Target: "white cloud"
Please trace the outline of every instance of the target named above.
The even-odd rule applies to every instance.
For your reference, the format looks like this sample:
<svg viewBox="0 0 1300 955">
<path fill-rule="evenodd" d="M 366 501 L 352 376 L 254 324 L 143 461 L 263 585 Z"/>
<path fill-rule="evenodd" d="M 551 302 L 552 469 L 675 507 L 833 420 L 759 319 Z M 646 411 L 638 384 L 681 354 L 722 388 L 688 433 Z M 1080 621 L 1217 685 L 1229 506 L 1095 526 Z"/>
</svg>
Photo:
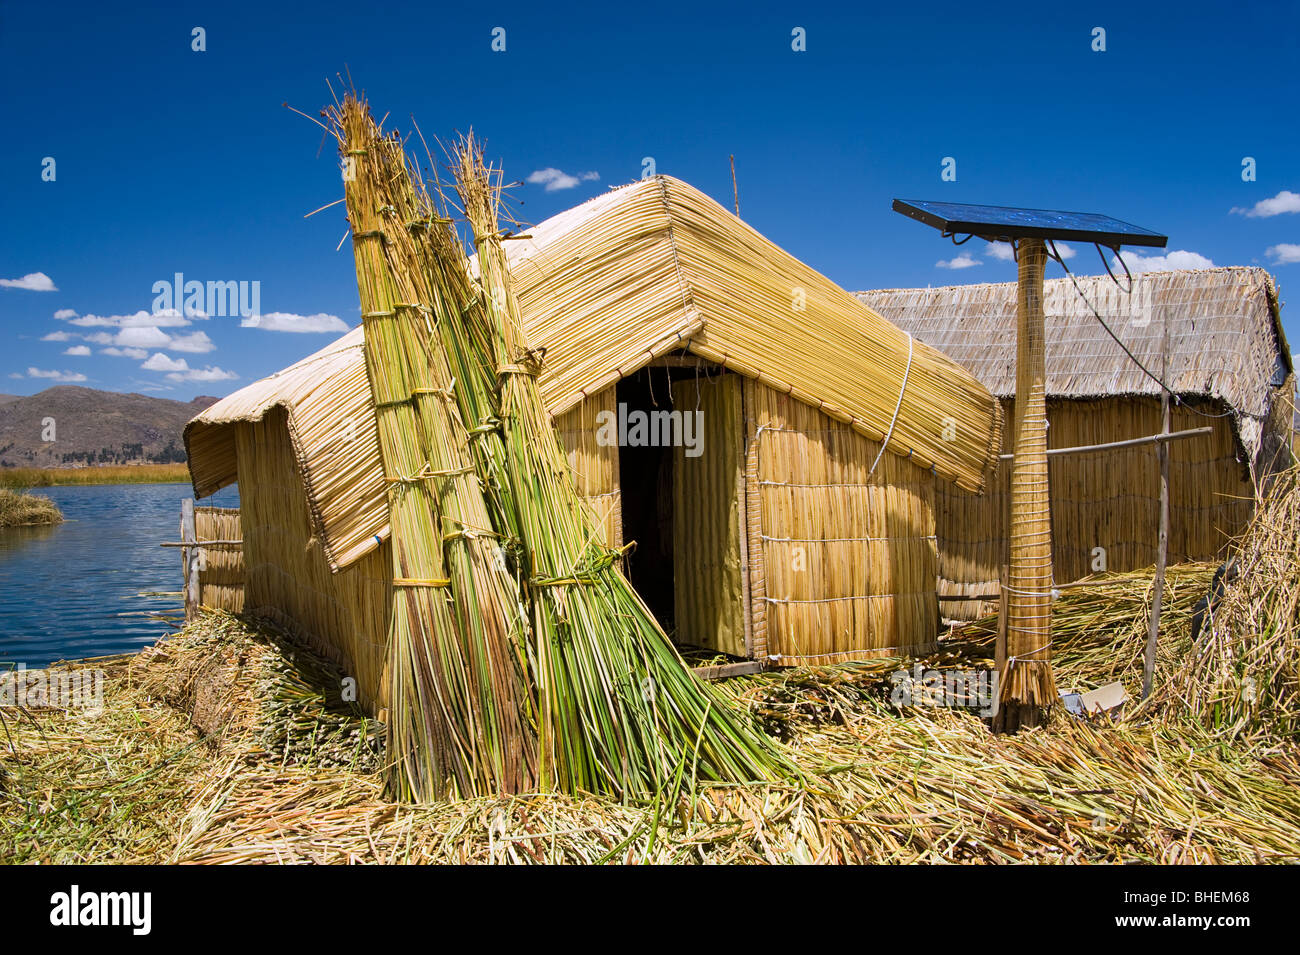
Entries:
<svg viewBox="0 0 1300 955">
<path fill-rule="evenodd" d="M 9 377 L 12 379 L 23 379 L 24 375 L 21 373 L 10 373 Z"/>
<path fill-rule="evenodd" d="M 203 331 L 197 331 L 190 334 L 181 336 L 171 336 L 171 340 L 168 346 L 171 350 L 192 353 L 205 353 L 215 350 L 216 346 Z"/>
<path fill-rule="evenodd" d="M 1268 248 L 1266 254 L 1275 265 L 1300 263 L 1300 244 L 1283 243 Z"/>
<path fill-rule="evenodd" d="M 170 336 L 157 327 L 130 327 L 122 329 L 111 339 L 113 345 L 147 348 L 164 348 L 169 346 L 172 340 Z"/>
<path fill-rule="evenodd" d="M 1213 268 L 1214 264 L 1211 260 L 1197 253 L 1183 250 L 1176 250 L 1163 255 L 1144 256 L 1134 252 L 1125 251 L 1120 253 L 1130 272 L 1135 274 L 1144 272 L 1189 269 Z M 1123 267 L 1118 256 L 1112 260 L 1114 268 L 1119 269 Z"/>
<path fill-rule="evenodd" d="M 599 180 L 599 174 L 593 171 L 581 173 L 575 176 L 553 167 L 548 167 L 543 169 L 536 170 L 529 175 L 526 181 L 530 183 L 544 185 L 546 192 L 564 190 L 574 188 L 584 181 L 592 181 Z"/>
<path fill-rule="evenodd" d="M 1260 201 L 1250 208 L 1234 207 L 1229 212 L 1253 218 L 1265 218 L 1287 213 L 1300 213 L 1300 194 L 1286 190 L 1281 190 L 1276 196 Z"/>
<path fill-rule="evenodd" d="M 290 313 L 273 312 L 265 314 L 249 316 L 241 321 L 241 327 L 256 328 L 269 331 L 304 333 L 348 332 L 349 328 L 339 317 L 325 313 L 319 313 L 307 316 Z"/>
<path fill-rule="evenodd" d="M 61 342 L 72 340 L 73 336 L 69 333 L 65 331 L 57 331 L 48 334 L 42 337 L 40 341 Z"/>
<path fill-rule="evenodd" d="M 993 242 L 987 244 L 985 255 L 1000 261 L 1015 262 L 1015 256 L 1011 244 L 1006 242 Z M 1068 260 L 1073 258 L 1077 255 L 1077 251 L 1064 242 L 1056 242 L 1055 247 L 1057 252 L 1063 260 Z"/>
<path fill-rule="evenodd" d="M 129 348 L 107 347 L 101 349 L 101 354 L 119 357 L 125 357 L 140 360 L 148 357 L 148 350 L 139 348 Z"/>
<path fill-rule="evenodd" d="M 63 353 L 63 354 L 71 356 L 88 356 L 91 354 L 91 350 L 88 346 L 82 345 L 78 345 L 67 348 Z"/>
<path fill-rule="evenodd" d="M 83 382 L 88 380 L 86 375 L 69 371 L 45 370 L 30 366 L 27 370 L 28 377 L 48 379 L 60 382 Z"/>
<path fill-rule="evenodd" d="M 174 372 L 167 375 L 167 379 L 178 382 L 189 381 L 201 381 L 206 382 L 238 379 L 239 375 L 214 366 L 210 366 L 202 369 L 191 369 L 181 372 Z"/>
<path fill-rule="evenodd" d="M 980 265 L 983 264 L 965 252 L 950 260 L 943 260 L 936 262 L 936 267 L 940 268 L 958 270 Z"/>
<path fill-rule="evenodd" d="M 142 364 L 141 368 L 146 370 L 172 372 L 188 371 L 189 367 L 185 359 L 174 359 L 161 352 L 157 352 Z"/>
<path fill-rule="evenodd" d="M 65 320 L 77 317 L 77 311 L 70 309 L 60 309 L 55 312 L 53 318 L 61 320 Z"/>
<path fill-rule="evenodd" d="M 155 313 L 141 310 L 129 315 L 100 316 L 92 314 L 70 319 L 70 324 L 85 327 L 114 327 L 119 328 L 142 327 L 183 327 L 191 324 L 191 318 L 205 319 L 203 314 L 193 314 L 188 317 L 174 310 L 161 310 Z"/>
<path fill-rule="evenodd" d="M 57 290 L 50 277 L 41 272 L 34 272 L 17 279 L 0 279 L 0 287 L 4 287 L 46 292 Z"/>
</svg>

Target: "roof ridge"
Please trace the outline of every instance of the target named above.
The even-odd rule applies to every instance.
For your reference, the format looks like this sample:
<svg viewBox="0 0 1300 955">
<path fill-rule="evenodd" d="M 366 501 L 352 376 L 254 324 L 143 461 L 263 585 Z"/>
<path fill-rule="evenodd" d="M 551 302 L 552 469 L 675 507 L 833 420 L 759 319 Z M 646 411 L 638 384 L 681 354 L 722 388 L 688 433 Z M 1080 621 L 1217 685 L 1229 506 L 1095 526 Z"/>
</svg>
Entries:
<svg viewBox="0 0 1300 955">
<path fill-rule="evenodd" d="M 693 286 L 687 279 L 682 268 L 674 230 L 674 220 L 668 192 L 668 181 L 670 177 L 659 175 L 655 177 L 659 181 L 660 191 L 667 223 L 667 236 L 673 255 L 674 270 L 683 301 L 684 317 L 689 320 L 700 315 L 700 311 L 695 302 L 695 291 Z"/>
</svg>

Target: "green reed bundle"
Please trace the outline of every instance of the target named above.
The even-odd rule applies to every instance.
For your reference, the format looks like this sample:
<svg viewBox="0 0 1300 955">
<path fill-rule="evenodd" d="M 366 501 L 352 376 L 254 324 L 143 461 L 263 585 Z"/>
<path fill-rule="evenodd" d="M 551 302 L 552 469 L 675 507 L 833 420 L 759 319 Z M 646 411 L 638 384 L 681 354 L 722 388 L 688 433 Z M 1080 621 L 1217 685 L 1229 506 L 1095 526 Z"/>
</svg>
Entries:
<svg viewBox="0 0 1300 955">
<path fill-rule="evenodd" d="M 616 565 L 616 553 L 598 544 L 599 532 L 571 482 L 566 456 L 539 394 L 536 378 L 542 356 L 528 348 L 498 228 L 499 174 L 484 167 L 479 145 L 470 137 L 458 145 L 454 158 L 457 187 L 478 248 L 482 306 L 491 335 L 491 360 L 498 378 L 497 415 L 501 421 L 504 473 L 484 475 L 499 486 L 510 523 L 518 524 L 534 634 L 533 660 L 539 712 L 539 777 L 542 784 L 636 798 L 662 792 L 684 776 L 727 781 L 770 779 L 791 771 L 783 754 L 728 702 L 695 678 Z M 478 325 L 462 311 L 439 319 L 463 320 L 470 342 Z M 464 265 L 458 248 L 444 275 Z M 446 257 L 453 253 L 444 240 L 433 247 L 434 253 Z"/>
<path fill-rule="evenodd" d="M 414 236 L 431 225 L 418 215 L 400 141 L 384 136 L 364 103 L 349 95 L 331 116 L 349 175 L 345 191 L 353 238 L 365 334 L 366 366 L 376 408 L 389 505 L 395 596 L 388 648 L 390 758 L 393 762 L 392 784 L 398 795 L 423 801 L 451 794 L 470 795 L 521 791 L 534 785 L 535 737 L 524 655 L 526 623 L 516 583 L 508 570 L 473 464 L 469 435 L 459 416 L 452 379 L 430 319 L 432 298 Z"/>
</svg>

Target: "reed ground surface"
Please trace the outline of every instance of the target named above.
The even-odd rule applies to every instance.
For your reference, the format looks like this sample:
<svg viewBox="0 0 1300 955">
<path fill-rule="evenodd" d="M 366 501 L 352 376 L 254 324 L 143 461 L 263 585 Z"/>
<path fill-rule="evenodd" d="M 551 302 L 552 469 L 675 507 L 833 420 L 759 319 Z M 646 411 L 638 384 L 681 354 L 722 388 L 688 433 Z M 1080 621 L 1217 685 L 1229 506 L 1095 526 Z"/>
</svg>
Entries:
<svg viewBox="0 0 1300 955">
<path fill-rule="evenodd" d="M 1007 737 L 993 736 L 975 711 L 891 703 L 892 673 L 918 664 L 951 672 L 989 665 L 992 651 L 988 621 L 951 636 L 932 657 L 779 671 L 725 681 L 725 688 L 762 728 L 787 744 L 804 778 L 776 785 L 711 787 L 685 777 L 674 791 L 639 805 L 546 793 L 418 806 L 390 802 L 382 792 L 383 728 L 341 701 L 338 671 L 272 629 L 228 614 L 211 613 L 138 655 L 74 664 L 105 670 L 103 711 L 0 707 L 0 861 L 56 863 L 425 862 L 514 863 L 1104 862 L 1241 863 L 1300 861 L 1300 762 L 1295 736 L 1271 731 L 1231 732 L 1191 711 L 1179 693 L 1158 694 L 1145 707 L 1128 704 L 1119 718 L 1080 721 L 1055 708 L 1048 726 Z M 1126 575 L 1101 586 L 1072 591 L 1057 602 L 1056 659 L 1060 687 L 1084 690 L 1118 678 L 1134 695 L 1140 683 L 1150 577 Z M 1194 605 L 1211 581 L 1213 565 L 1190 565 L 1172 569 L 1156 686 L 1176 687 L 1194 652 L 1190 636 Z"/>
</svg>

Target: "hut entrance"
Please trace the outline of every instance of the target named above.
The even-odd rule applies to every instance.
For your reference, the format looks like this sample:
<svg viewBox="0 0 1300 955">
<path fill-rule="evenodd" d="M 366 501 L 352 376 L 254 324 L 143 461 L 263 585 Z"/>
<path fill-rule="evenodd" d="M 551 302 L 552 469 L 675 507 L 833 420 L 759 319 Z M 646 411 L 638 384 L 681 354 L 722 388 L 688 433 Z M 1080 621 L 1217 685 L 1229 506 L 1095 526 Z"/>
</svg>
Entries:
<svg viewBox="0 0 1300 955">
<path fill-rule="evenodd" d="M 623 539 L 638 542 L 627 563 L 630 580 L 676 642 L 745 657 L 745 601 L 742 580 L 743 431 L 740 376 L 671 355 L 618 383 L 619 471 L 622 488 Z"/>
</svg>

